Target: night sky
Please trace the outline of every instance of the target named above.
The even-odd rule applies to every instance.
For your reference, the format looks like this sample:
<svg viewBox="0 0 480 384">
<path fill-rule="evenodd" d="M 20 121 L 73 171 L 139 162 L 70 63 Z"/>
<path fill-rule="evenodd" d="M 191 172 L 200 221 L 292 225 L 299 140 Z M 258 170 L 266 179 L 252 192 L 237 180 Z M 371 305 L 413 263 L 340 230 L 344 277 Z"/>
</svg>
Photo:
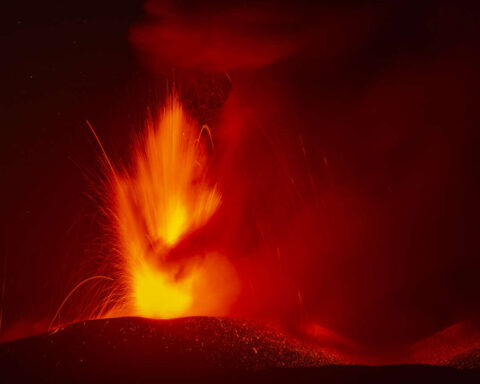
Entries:
<svg viewBox="0 0 480 384">
<path fill-rule="evenodd" d="M 96 2 L 87 0 L 76 4 L 26 1 L 3 4 L 0 32 L 1 72 L 0 76 L 1 158 L 0 272 L 2 321 L 0 333 L 9 338 L 44 330 L 67 292 L 96 269 L 97 255 L 102 252 L 102 225 L 92 185 L 101 173 L 97 147 L 85 121 L 91 122 L 113 160 L 127 162 L 132 132 L 140 130 L 147 110 L 162 101 L 167 84 L 176 84 L 190 113 L 202 124 L 209 123 L 218 149 L 212 157 L 226 196 L 224 214 L 197 236 L 207 245 L 227 251 L 248 285 L 232 312 L 232 316 L 273 320 L 284 324 L 317 323 L 369 348 L 398 348 L 480 313 L 478 167 L 477 150 L 480 27 L 478 9 L 465 2 L 391 2 L 389 6 L 354 2 L 320 2 L 316 5 L 281 2 L 242 2 L 198 4 L 182 1 L 172 5 L 162 1 Z M 81 312 L 82 298 L 74 298 L 68 310 Z"/>
</svg>

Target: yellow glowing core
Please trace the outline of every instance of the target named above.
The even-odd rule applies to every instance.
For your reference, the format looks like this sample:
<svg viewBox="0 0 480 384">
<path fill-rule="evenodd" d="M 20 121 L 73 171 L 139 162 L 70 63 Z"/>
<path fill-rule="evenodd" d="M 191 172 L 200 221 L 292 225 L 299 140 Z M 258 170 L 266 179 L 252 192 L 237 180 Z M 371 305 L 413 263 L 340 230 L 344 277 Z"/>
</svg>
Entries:
<svg viewBox="0 0 480 384">
<path fill-rule="evenodd" d="M 173 97 L 170 103 L 162 112 L 158 123 L 150 119 L 146 123 L 144 134 L 136 141 L 132 169 L 115 179 L 115 203 L 113 209 L 121 259 L 120 264 L 129 302 L 127 312 L 136 315 L 155 318 L 169 318 L 190 315 L 223 314 L 237 288 L 235 275 L 226 258 L 220 255 L 189 255 L 183 265 L 175 265 L 175 260 L 166 262 L 166 255 L 183 237 L 205 224 L 218 209 L 221 199 L 218 189 L 207 180 L 207 156 L 199 137 L 199 131 L 186 117 L 176 97 Z"/>
</svg>

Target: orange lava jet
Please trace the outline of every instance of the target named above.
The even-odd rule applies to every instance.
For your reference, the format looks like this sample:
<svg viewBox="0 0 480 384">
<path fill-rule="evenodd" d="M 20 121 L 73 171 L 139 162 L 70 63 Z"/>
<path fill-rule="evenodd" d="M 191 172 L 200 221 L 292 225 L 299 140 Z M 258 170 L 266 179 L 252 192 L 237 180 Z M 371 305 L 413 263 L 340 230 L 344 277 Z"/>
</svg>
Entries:
<svg viewBox="0 0 480 384">
<path fill-rule="evenodd" d="M 181 260 L 171 260 L 168 255 L 180 241 L 205 224 L 219 208 L 222 199 L 218 186 L 208 181 L 208 158 L 200 129 L 187 117 L 176 96 L 172 96 L 157 121 L 150 117 L 147 121 L 143 135 L 135 141 L 132 168 L 121 172 L 112 171 L 113 175 L 111 184 L 113 197 L 111 208 L 115 235 L 118 248 L 120 274 L 118 278 L 123 286 L 125 303 L 113 309 L 111 316 L 132 315 L 156 318 L 168 318 L 197 315 L 225 315 L 236 296 L 239 286 L 235 271 L 226 256 L 201 250 Z"/>
</svg>

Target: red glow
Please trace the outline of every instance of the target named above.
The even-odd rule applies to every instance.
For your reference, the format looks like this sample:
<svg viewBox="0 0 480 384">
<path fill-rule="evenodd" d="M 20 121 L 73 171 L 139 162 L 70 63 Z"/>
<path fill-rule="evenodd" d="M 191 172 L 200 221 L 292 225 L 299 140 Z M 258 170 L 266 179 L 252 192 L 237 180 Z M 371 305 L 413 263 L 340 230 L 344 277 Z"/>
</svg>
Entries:
<svg viewBox="0 0 480 384">
<path fill-rule="evenodd" d="M 114 244 L 114 249 L 118 249 L 119 272 L 114 283 L 124 287 L 124 295 L 106 316 L 133 315 L 155 318 L 168 318 L 193 315 L 225 315 L 239 290 L 235 271 L 226 257 L 218 253 L 195 250 L 185 258 L 178 260 L 168 256 L 171 251 L 181 240 L 207 223 L 221 204 L 222 196 L 218 186 L 208 180 L 208 159 L 204 147 L 208 132 L 196 128 L 185 114 L 175 94 L 163 109 L 158 122 L 150 118 L 135 146 L 132 170 L 117 173 L 112 167 L 111 181 L 113 197 L 111 201 L 111 218 L 118 244 Z"/>
<path fill-rule="evenodd" d="M 2 338 L 22 337 L 69 321 L 129 315 L 163 318 L 197 315 L 228 316 L 259 320 L 304 337 L 322 347 L 327 345 L 361 355 L 360 362 L 439 362 L 431 352 L 449 344 L 441 354 L 451 355 L 477 345 L 475 330 L 468 328 L 462 337 L 421 344 L 414 343 L 479 313 L 477 218 L 476 151 L 473 138 L 479 124 L 476 99 L 479 56 L 471 47 L 478 46 L 477 21 L 464 9 L 439 4 L 378 6 L 330 2 L 313 5 L 279 1 L 207 2 L 148 0 L 143 10 L 117 21 L 102 15 L 92 24 L 70 20 L 71 26 L 33 27 L 8 41 L 18 55 L 4 54 L 16 67 L 5 92 L 11 100 L 6 109 L 8 135 L 4 141 L 6 207 L 1 235 L 5 237 L 5 258 L 0 260 L 0 322 Z M 105 146 L 103 169 L 96 161 L 84 119 L 89 119 Z M 180 95 L 159 103 L 165 84 L 174 84 Z M 99 171 L 103 175 L 85 180 L 81 174 Z M 155 110 L 141 123 L 149 106 Z M 93 195 L 94 204 L 82 195 Z M 141 60 L 132 60 L 132 50 Z M 86 39 L 77 47 L 80 35 Z"/>
</svg>

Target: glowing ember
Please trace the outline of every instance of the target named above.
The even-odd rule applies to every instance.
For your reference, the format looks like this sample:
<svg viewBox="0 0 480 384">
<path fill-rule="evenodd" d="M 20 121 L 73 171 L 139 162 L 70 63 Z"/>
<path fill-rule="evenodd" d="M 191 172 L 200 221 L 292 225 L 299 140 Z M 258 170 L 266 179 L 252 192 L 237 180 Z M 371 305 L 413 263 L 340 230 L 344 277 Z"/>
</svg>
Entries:
<svg viewBox="0 0 480 384">
<path fill-rule="evenodd" d="M 134 156 L 132 169 L 116 176 L 113 170 L 112 186 L 114 196 L 112 209 L 116 236 L 119 248 L 121 276 L 126 292 L 126 306 L 121 311 L 131 315 L 159 318 L 169 318 L 190 315 L 221 315 L 226 313 L 238 290 L 238 285 L 234 269 L 224 256 L 203 251 L 190 255 L 181 261 L 169 260 L 168 255 L 178 242 L 206 223 L 221 205 L 221 195 L 217 187 L 207 180 L 207 155 L 201 139 L 201 133 L 187 118 L 175 95 L 162 112 L 158 123 L 151 118 L 147 121 L 144 134 L 135 144 Z"/>
</svg>

